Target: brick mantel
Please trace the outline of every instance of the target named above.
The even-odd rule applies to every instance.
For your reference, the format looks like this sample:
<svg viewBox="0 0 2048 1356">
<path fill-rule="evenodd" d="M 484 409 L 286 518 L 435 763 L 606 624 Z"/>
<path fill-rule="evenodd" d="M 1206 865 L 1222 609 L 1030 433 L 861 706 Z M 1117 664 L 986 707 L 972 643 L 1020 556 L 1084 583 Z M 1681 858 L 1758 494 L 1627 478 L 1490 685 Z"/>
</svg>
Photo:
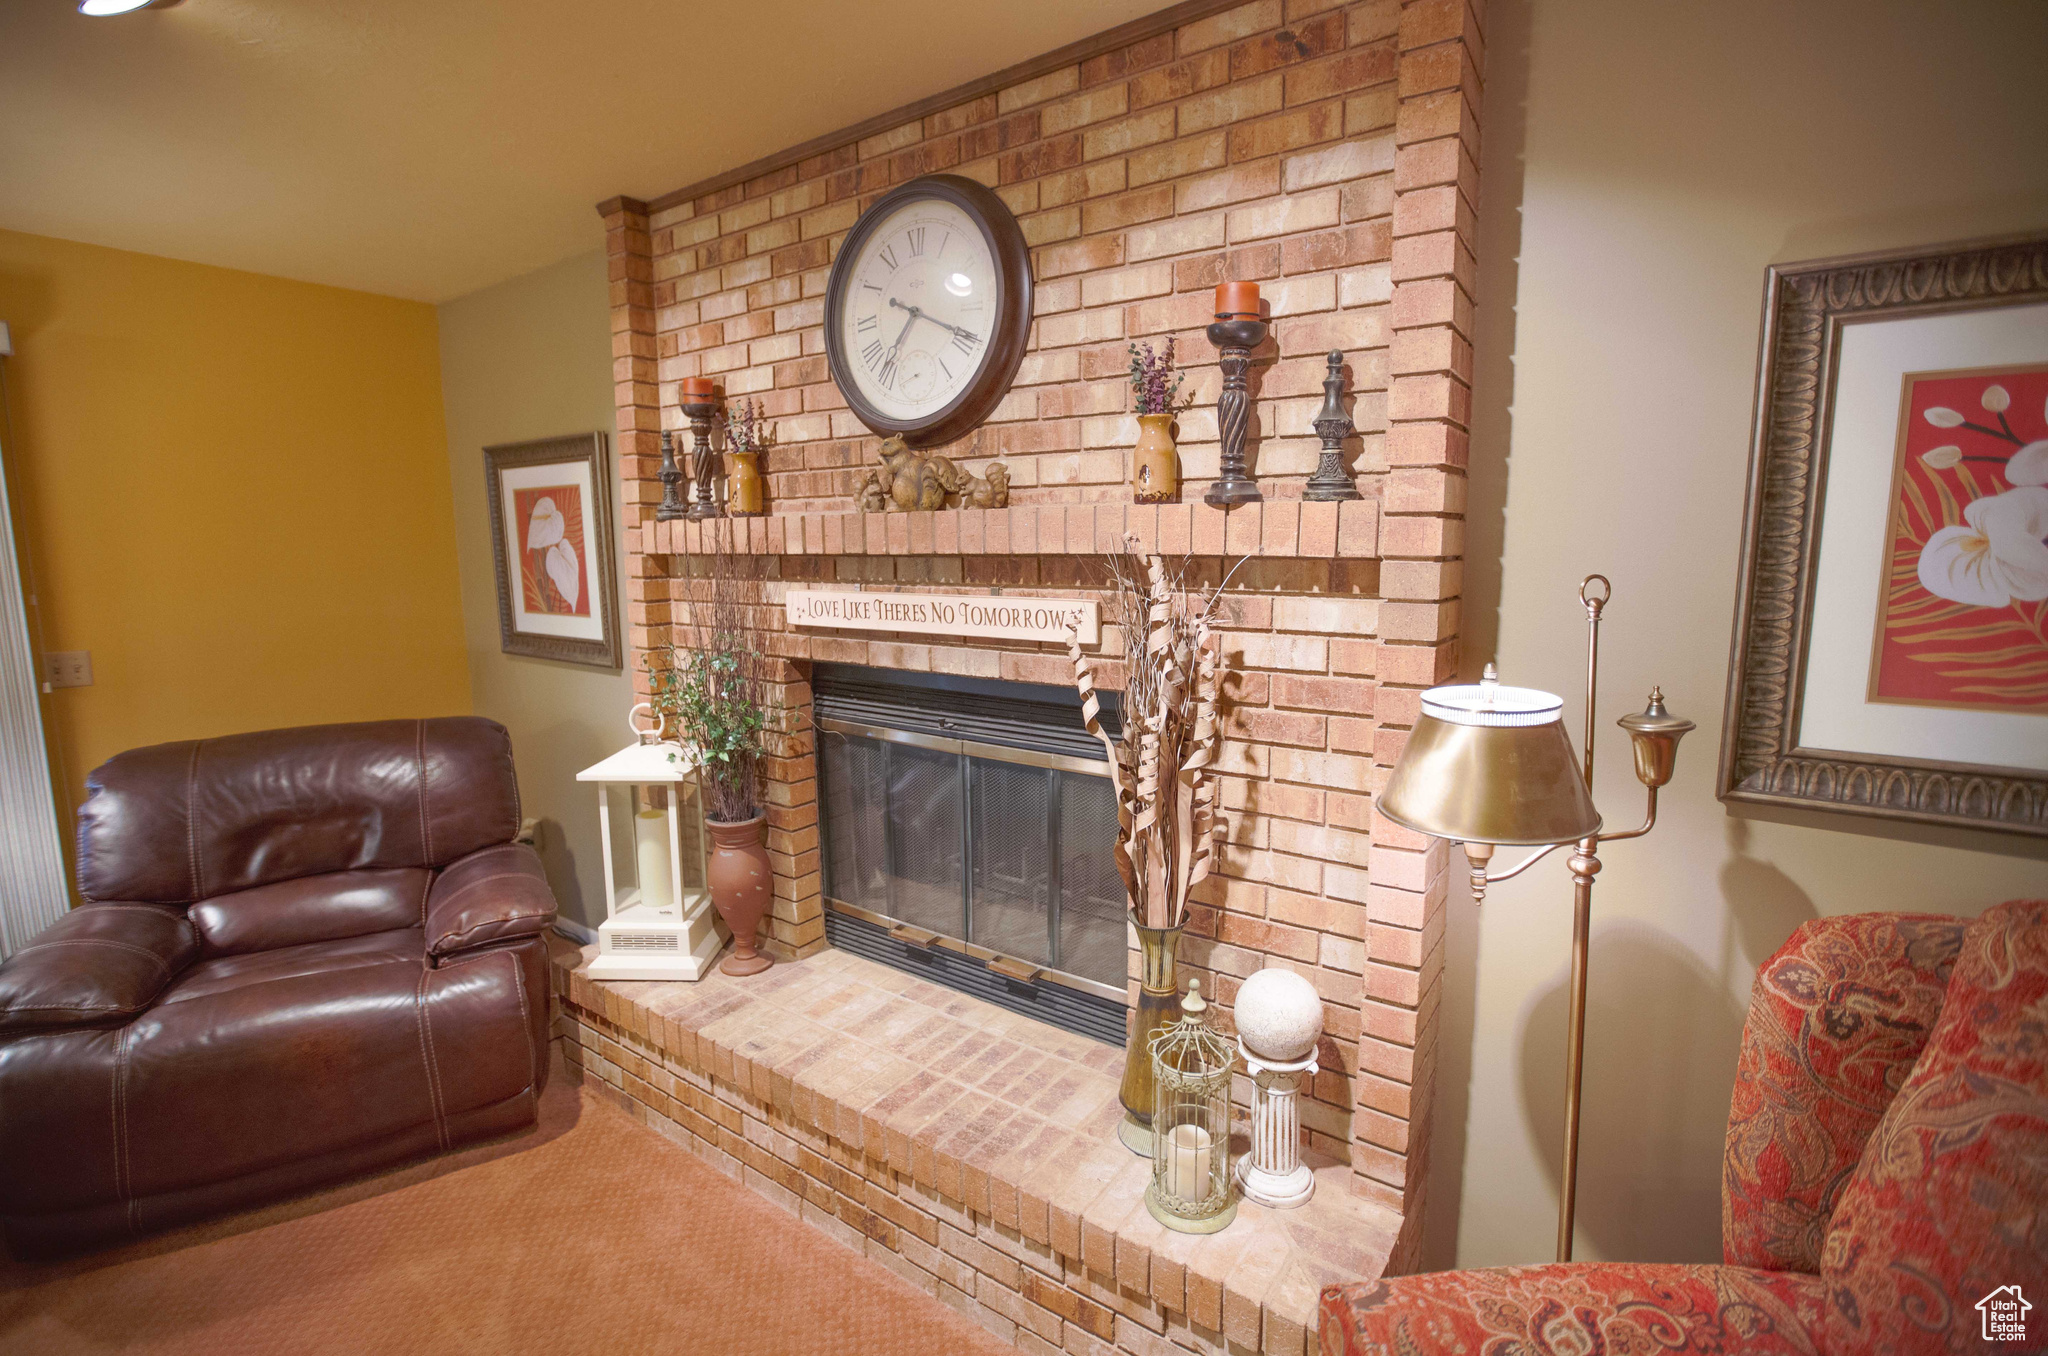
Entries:
<svg viewBox="0 0 2048 1356">
<path fill-rule="evenodd" d="M 1100 593 L 1100 555 L 1129 535 L 1188 560 L 1192 579 L 1213 582 L 1243 555 L 1224 607 L 1227 695 L 1224 799 L 1230 849 L 1191 926 L 1183 957 L 1229 1004 L 1239 980 L 1268 962 L 1306 973 L 1326 1000 L 1324 1068 L 1302 1110 L 1312 1146 L 1350 1164 L 1354 1190 L 1403 1216 L 1390 1268 L 1411 1269 L 1419 1256 L 1440 991 L 1446 850 L 1394 827 L 1371 807 L 1416 715 L 1418 692 L 1454 672 L 1462 564 L 1483 14 L 1470 0 L 1252 0 L 924 110 L 899 124 L 815 143 L 799 160 L 650 209 L 624 197 L 605 203 L 634 672 L 682 637 L 703 548 L 701 527 L 654 522 L 660 430 L 683 428 L 674 381 L 705 373 L 765 405 L 777 439 L 766 458 L 772 516 L 736 526 L 762 590 L 756 625 L 783 705 L 806 707 L 810 662 L 829 660 L 1065 683 L 1071 672 L 1052 646 L 936 644 L 930 638 L 784 629 L 781 590 L 817 582 L 989 592 Z M 887 187 L 930 171 L 987 182 L 1017 213 L 1032 247 L 1037 296 L 1031 343 L 1012 393 L 983 428 L 944 450 L 974 468 L 999 455 L 1012 469 L 1010 510 L 860 515 L 852 495 L 878 444 L 846 410 L 826 371 L 821 323 L 829 260 L 861 209 Z M 1223 277 L 1257 279 L 1271 307 L 1273 335 L 1256 370 L 1254 467 L 1268 501 L 1226 514 L 1199 502 L 1218 460 L 1212 403 L 1221 378 L 1204 335 L 1211 287 Z M 1197 401 L 1181 422 L 1184 502 L 1152 511 L 1129 503 L 1127 341 L 1176 337 Z M 800 740 L 772 764 L 770 845 L 779 871 L 773 943 L 789 956 L 823 946 L 813 759 Z M 1367 498 L 1341 508 L 1300 501 L 1314 459 L 1324 351 L 1346 351 L 1358 434 L 1347 457 Z M 1104 663 L 1117 686 L 1113 636 Z"/>
</svg>

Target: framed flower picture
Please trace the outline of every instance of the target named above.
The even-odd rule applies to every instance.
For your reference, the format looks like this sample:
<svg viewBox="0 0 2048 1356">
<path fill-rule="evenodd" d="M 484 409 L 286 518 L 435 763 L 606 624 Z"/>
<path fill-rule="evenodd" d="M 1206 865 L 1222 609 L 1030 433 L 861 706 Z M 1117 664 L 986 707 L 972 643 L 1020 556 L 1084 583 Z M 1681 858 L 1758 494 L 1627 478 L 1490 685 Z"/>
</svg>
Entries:
<svg viewBox="0 0 2048 1356">
<path fill-rule="evenodd" d="M 1720 780 L 1723 800 L 1812 807 L 2048 836 L 2048 236 L 1774 267 L 1768 274 L 1756 424 Z"/>
<path fill-rule="evenodd" d="M 503 650 L 508 653 L 617 669 L 622 664 L 607 448 L 602 432 L 489 447 L 484 450 Z"/>
</svg>

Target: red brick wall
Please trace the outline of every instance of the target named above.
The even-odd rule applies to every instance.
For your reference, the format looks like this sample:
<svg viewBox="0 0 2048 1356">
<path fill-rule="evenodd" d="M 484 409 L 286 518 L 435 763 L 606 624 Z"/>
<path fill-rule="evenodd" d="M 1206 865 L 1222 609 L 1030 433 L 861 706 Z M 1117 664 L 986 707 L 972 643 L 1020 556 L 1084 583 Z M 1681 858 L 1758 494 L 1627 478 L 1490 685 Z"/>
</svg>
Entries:
<svg viewBox="0 0 2048 1356">
<path fill-rule="evenodd" d="M 1304 1121 L 1316 1146 L 1351 1161 L 1359 1188 L 1418 1218 L 1441 957 L 1445 854 L 1373 815 L 1370 804 L 1413 718 L 1416 694 L 1454 666 L 1468 394 L 1481 27 L 1469 0 L 1252 1 L 658 211 L 624 198 L 607 204 L 626 521 L 638 527 L 629 601 L 635 653 L 670 642 L 687 619 L 692 540 L 652 523 L 658 428 L 681 428 L 673 381 L 705 372 L 767 406 L 778 442 L 767 459 L 774 522 L 754 525 L 764 647 L 778 657 L 781 698 L 800 709 L 812 658 L 1064 683 L 1068 668 L 1048 647 L 935 645 L 925 639 L 782 631 L 779 594 L 793 580 L 1067 592 L 1099 581 L 1094 551 L 1129 529 L 1158 542 L 1174 531 L 1264 555 L 1236 576 L 1227 608 L 1230 697 L 1225 792 L 1232 846 L 1183 953 L 1229 999 L 1242 976 L 1275 958 L 1309 974 L 1325 997 L 1331 1039 Z M 970 542 L 958 514 L 877 532 L 844 515 L 877 442 L 850 415 L 826 371 L 820 322 L 832 251 L 868 200 L 927 171 L 962 174 L 992 185 L 1016 211 L 1032 246 L 1037 305 L 1031 343 L 1013 391 L 986 426 L 946 450 L 972 464 L 997 455 L 1010 465 L 1018 540 Z M 1270 503 L 1223 520 L 1198 499 L 1216 469 L 1214 352 L 1202 335 L 1217 280 L 1255 278 L 1271 305 L 1273 336 L 1255 376 L 1255 469 Z M 1127 343 L 1176 336 L 1197 400 L 1180 425 L 1186 507 L 1154 516 L 1127 508 Z M 1346 351 L 1359 433 L 1347 457 L 1379 513 L 1372 546 L 1311 543 L 1298 495 L 1314 459 L 1324 351 Z M 794 953 L 822 944 L 812 760 L 801 743 L 775 766 L 776 943 Z M 1221 560 L 1195 560 L 1197 577 L 1219 577 Z"/>
</svg>

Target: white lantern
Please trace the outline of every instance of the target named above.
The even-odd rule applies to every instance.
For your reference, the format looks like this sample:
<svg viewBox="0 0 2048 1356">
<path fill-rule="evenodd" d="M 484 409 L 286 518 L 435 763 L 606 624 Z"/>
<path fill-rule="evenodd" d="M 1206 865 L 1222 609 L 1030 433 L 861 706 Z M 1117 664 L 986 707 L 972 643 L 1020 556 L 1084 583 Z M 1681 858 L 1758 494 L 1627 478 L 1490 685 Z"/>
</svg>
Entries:
<svg viewBox="0 0 2048 1356">
<path fill-rule="evenodd" d="M 695 767 L 676 744 L 660 742 L 661 727 L 643 731 L 629 714 L 629 723 L 641 740 L 577 774 L 577 781 L 597 784 L 608 915 L 599 928 L 600 951 L 587 973 L 599 980 L 695 980 L 701 977 L 723 945 L 724 937 L 709 898 L 703 804 Z"/>
</svg>

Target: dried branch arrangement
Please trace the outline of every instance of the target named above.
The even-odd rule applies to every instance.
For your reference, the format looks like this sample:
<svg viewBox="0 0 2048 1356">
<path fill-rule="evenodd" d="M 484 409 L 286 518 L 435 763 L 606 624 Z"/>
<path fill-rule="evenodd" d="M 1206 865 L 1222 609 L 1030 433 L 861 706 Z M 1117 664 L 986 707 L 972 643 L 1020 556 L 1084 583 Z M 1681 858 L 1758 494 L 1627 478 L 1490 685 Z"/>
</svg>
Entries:
<svg viewBox="0 0 2048 1356">
<path fill-rule="evenodd" d="M 1205 596 L 1189 593 L 1180 570 L 1170 570 L 1158 556 L 1139 557 L 1129 552 L 1109 558 L 1112 619 L 1123 635 L 1127 673 L 1120 739 L 1112 740 L 1102 728 L 1092 672 L 1076 637 L 1068 642 L 1086 726 L 1107 751 L 1117 792 L 1119 825 L 1114 858 L 1129 895 L 1134 920 L 1144 927 L 1166 928 L 1184 925 L 1191 891 L 1211 873 L 1220 825 L 1214 767 L 1220 742 L 1217 700 L 1222 668 L 1220 637 L 1210 625 L 1222 586 Z"/>
</svg>

